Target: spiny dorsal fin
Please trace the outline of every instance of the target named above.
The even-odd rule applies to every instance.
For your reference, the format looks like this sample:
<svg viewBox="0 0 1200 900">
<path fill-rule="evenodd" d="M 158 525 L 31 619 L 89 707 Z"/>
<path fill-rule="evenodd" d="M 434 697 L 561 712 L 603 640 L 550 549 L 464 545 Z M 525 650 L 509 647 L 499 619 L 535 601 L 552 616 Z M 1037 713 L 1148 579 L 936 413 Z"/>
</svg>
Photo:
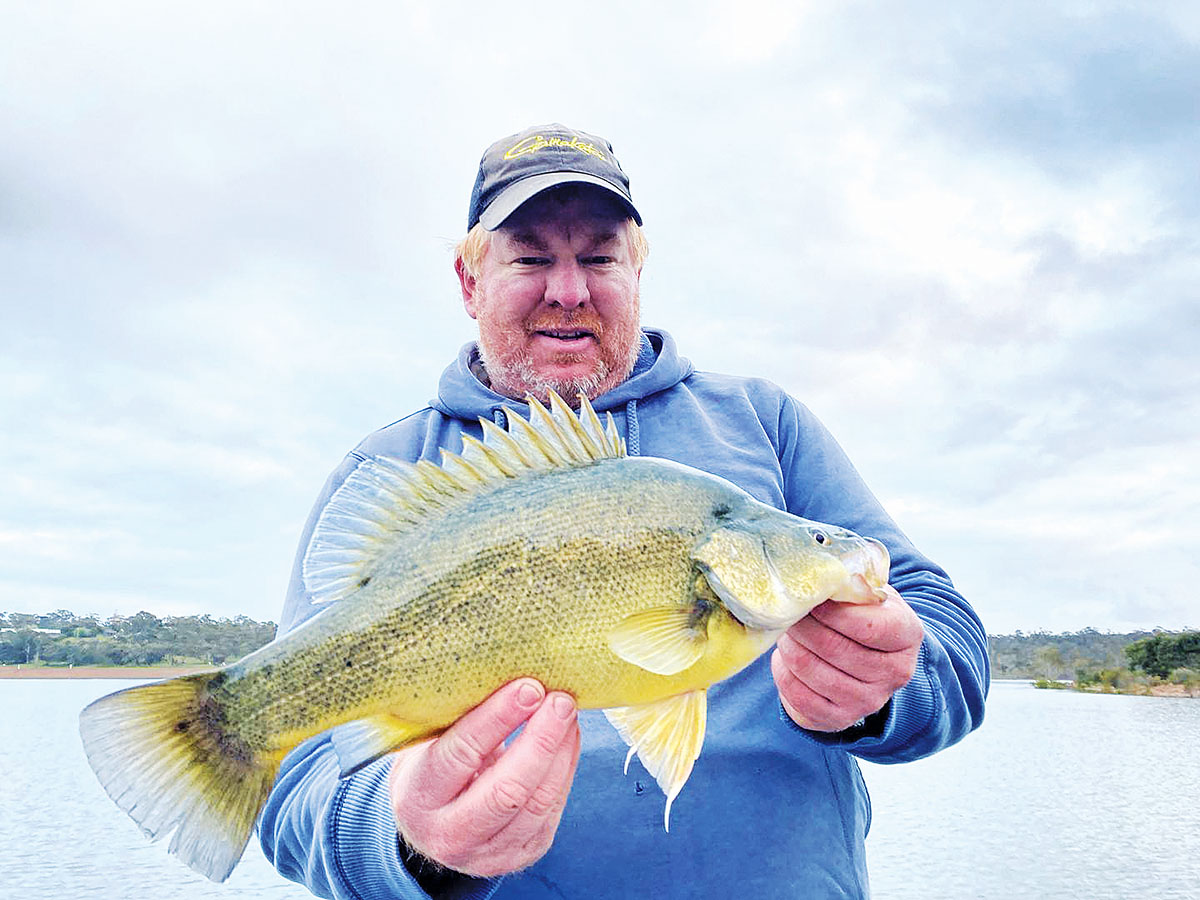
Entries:
<svg viewBox="0 0 1200 900">
<path fill-rule="evenodd" d="M 303 562 L 304 584 L 314 603 L 332 602 L 356 590 L 368 581 L 377 563 L 403 535 L 482 490 L 493 488 L 507 480 L 627 455 L 610 413 L 604 426 L 585 396 L 581 395 L 579 416 L 552 390 L 549 411 L 533 397 L 526 398 L 530 408 L 530 422 L 506 408 L 507 431 L 482 418 L 483 441 L 464 434 L 462 454 L 442 450 L 440 467 L 423 459 L 414 465 L 388 456 L 364 459 L 330 498 L 318 519 Z"/>
</svg>

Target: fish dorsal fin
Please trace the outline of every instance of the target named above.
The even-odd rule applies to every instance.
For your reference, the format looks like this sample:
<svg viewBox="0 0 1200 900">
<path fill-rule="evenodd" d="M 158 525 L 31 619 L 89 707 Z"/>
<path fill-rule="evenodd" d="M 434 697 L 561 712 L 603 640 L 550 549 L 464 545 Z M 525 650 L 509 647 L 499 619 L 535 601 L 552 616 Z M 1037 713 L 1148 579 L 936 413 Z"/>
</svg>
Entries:
<svg viewBox="0 0 1200 900">
<path fill-rule="evenodd" d="M 686 782 L 701 751 L 705 735 L 707 703 L 705 690 L 694 690 L 648 704 L 604 710 L 605 715 L 631 749 L 624 765 L 627 773 L 630 759 L 635 753 L 645 768 L 655 779 L 667 797 L 664 815 L 664 828 L 669 831 L 669 816 L 672 803 Z"/>
<path fill-rule="evenodd" d="M 609 647 L 622 660 L 658 675 L 670 676 L 686 670 L 702 657 L 707 641 L 707 632 L 702 621 L 698 621 L 692 607 L 674 606 L 639 611 L 624 618 L 608 636 Z"/>
<path fill-rule="evenodd" d="M 550 392 L 550 411 L 530 396 L 530 422 L 506 409 L 507 431 L 482 418 L 483 441 L 464 434 L 462 454 L 442 450 L 440 466 L 423 459 L 414 464 L 386 456 L 365 458 L 330 497 L 313 531 L 302 565 L 305 588 L 315 604 L 338 600 L 367 583 L 377 565 L 401 537 L 483 490 L 493 488 L 506 480 L 627 455 L 610 413 L 604 425 L 583 394 L 578 417 L 556 393 Z"/>
</svg>

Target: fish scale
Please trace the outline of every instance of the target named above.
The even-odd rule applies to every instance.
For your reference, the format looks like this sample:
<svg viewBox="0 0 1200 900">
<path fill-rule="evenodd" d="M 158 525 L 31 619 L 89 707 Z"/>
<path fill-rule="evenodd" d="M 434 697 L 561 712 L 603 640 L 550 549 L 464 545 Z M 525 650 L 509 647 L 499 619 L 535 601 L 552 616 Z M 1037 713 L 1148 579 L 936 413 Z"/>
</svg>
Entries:
<svg viewBox="0 0 1200 900">
<path fill-rule="evenodd" d="M 534 676 L 549 689 L 568 691 L 583 708 L 601 708 L 668 797 L 663 824 L 703 745 L 707 687 L 743 669 L 814 606 L 828 598 L 875 603 L 887 578 L 887 554 L 879 543 L 766 506 L 723 479 L 665 459 L 629 458 L 610 418 L 604 426 L 583 397 L 578 416 L 555 394 L 549 410 L 530 400 L 530 422 L 509 411 L 507 431 L 483 421 L 483 442 L 465 437 L 463 454 L 444 454 L 440 467 L 381 458 L 365 459 L 331 497 L 316 525 L 303 565 L 306 589 L 325 608 L 297 629 L 224 669 L 132 688 L 98 700 L 81 713 L 81 733 L 90 763 L 112 798 L 155 838 L 173 832 L 171 851 L 211 879 L 223 880 L 239 859 L 283 756 L 301 741 L 328 729 L 344 775 L 399 747 L 435 736 L 499 687 L 519 676 Z"/>
</svg>

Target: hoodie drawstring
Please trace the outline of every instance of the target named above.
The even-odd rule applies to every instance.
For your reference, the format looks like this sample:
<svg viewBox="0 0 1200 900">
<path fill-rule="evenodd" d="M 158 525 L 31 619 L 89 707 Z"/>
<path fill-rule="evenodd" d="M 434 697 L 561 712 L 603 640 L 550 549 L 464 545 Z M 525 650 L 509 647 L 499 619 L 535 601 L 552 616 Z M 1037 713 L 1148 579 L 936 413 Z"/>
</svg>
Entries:
<svg viewBox="0 0 1200 900">
<path fill-rule="evenodd" d="M 640 427 L 637 415 L 637 399 L 630 399 L 625 406 L 626 428 L 626 445 L 628 456 L 640 456 Z M 507 427 L 507 419 L 504 407 L 498 407 L 493 408 L 493 422 L 504 431 Z"/>
<path fill-rule="evenodd" d="M 631 456 L 640 456 L 640 428 L 637 416 L 637 399 L 631 399 L 627 402 L 625 412 L 626 416 L 627 446 L 627 453 Z"/>
</svg>

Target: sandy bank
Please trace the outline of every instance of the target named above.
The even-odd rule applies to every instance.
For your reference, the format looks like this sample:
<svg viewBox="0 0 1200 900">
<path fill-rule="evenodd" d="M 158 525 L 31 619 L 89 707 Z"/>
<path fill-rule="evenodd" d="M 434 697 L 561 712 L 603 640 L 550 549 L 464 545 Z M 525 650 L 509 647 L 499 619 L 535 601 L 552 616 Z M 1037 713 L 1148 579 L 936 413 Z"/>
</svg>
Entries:
<svg viewBox="0 0 1200 900">
<path fill-rule="evenodd" d="M 1181 684 L 1165 683 L 1150 685 L 1136 685 L 1123 689 L 1107 688 L 1101 685 L 1089 685 L 1081 687 L 1073 687 L 1072 689 L 1080 692 L 1137 696 L 1148 696 L 1186 698 L 1200 698 L 1200 688 L 1190 687 Z"/>
</svg>

